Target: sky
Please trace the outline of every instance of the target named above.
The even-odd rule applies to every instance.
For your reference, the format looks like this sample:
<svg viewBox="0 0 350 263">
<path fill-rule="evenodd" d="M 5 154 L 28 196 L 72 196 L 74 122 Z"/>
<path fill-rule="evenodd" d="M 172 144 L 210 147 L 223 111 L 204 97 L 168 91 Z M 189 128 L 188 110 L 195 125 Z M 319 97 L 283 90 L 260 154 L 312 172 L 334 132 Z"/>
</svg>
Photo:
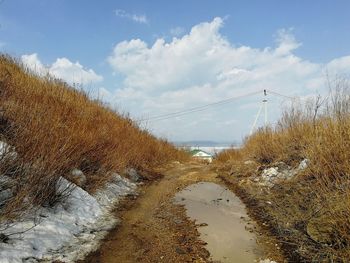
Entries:
<svg viewBox="0 0 350 263">
<path fill-rule="evenodd" d="M 326 78 L 340 76 L 348 77 L 350 72 L 350 0 L 284 1 L 271 0 L 259 1 L 208 1 L 204 0 L 148 1 L 16 0 L 1 0 L 0 5 L 0 51 L 16 57 L 39 75 L 50 74 L 86 91 L 93 97 L 97 97 L 121 113 L 128 114 L 155 135 L 174 141 L 205 140 L 233 142 L 240 140 L 249 134 L 263 97 L 262 89 L 268 89 L 267 111 L 269 124 L 275 124 L 288 100 L 272 95 L 269 90 L 288 96 L 310 97 L 327 92 Z M 152 117 L 184 110 L 239 96 L 231 102 L 188 114 L 161 120 Z M 257 121 L 257 127 L 264 125 L 264 114 Z M 259 91 L 255 96 L 241 97 Z"/>
</svg>

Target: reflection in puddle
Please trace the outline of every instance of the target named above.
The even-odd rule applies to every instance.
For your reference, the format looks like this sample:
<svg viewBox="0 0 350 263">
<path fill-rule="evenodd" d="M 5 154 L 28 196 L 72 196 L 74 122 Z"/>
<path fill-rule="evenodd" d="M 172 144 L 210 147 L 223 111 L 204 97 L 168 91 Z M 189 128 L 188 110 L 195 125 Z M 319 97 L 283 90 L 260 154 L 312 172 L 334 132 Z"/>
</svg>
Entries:
<svg viewBox="0 0 350 263">
<path fill-rule="evenodd" d="M 243 220 L 248 218 L 245 209 L 244 204 L 232 192 L 225 188 L 214 183 L 204 182 L 191 185 L 175 195 L 175 199 L 176 203 L 183 204 L 187 210 L 187 214 L 191 219 L 195 219 L 199 224 L 208 225 L 198 228 L 202 240 L 208 243 L 207 248 L 211 255 L 213 260 L 217 260 L 223 262 L 238 262 L 242 263 L 247 262 L 251 263 L 258 259 L 259 255 L 254 234 L 245 229 L 249 225 Z"/>
</svg>

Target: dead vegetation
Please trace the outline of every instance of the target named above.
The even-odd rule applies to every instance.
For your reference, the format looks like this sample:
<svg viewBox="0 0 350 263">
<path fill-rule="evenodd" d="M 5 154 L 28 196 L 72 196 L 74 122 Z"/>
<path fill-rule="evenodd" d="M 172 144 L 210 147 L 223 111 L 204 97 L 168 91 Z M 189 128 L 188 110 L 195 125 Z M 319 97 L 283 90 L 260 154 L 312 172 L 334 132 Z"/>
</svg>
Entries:
<svg viewBox="0 0 350 263">
<path fill-rule="evenodd" d="M 232 183 L 251 209 L 252 215 L 262 223 L 267 225 L 271 234 L 278 238 L 287 258 L 291 262 L 349 262 L 350 254 L 350 82 L 345 79 L 337 79 L 329 84 L 332 88 L 327 99 L 317 98 L 313 101 L 305 104 L 295 103 L 291 108 L 286 110 L 276 127 L 270 127 L 259 130 L 254 134 L 246 139 L 241 149 L 231 149 L 220 154 L 215 165 L 221 169 L 224 179 Z M 308 159 L 308 167 L 290 180 L 279 180 L 271 187 L 264 187 L 255 182 L 253 178 L 261 175 L 262 170 L 284 164 L 296 168 L 300 161 Z"/>
<path fill-rule="evenodd" d="M 137 124 L 127 116 L 122 116 L 109 108 L 100 101 L 92 100 L 83 91 L 75 89 L 67 84 L 49 76 L 39 77 L 24 67 L 14 59 L 5 55 L 0 55 L 0 141 L 2 141 L 0 159 L 0 190 L 10 189 L 11 193 L 1 205 L 1 218 L 16 215 L 33 206 L 54 204 L 61 196 L 57 191 L 57 182 L 61 176 L 74 181 L 72 174 L 74 168 L 80 169 L 87 178 L 83 188 L 90 192 L 94 192 L 108 181 L 112 172 L 122 172 L 129 166 L 141 171 L 152 171 L 153 167 L 167 162 L 171 160 L 180 160 L 186 157 L 185 153 L 177 150 L 167 141 L 158 139 L 151 135 L 148 131 L 140 129 Z"/>
</svg>

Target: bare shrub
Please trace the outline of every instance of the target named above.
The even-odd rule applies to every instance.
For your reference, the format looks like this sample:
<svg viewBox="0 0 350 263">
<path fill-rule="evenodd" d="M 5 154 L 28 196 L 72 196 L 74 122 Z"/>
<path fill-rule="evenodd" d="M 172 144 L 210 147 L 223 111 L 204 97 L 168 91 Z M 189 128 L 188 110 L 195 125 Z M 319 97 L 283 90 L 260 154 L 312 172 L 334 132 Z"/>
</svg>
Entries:
<svg viewBox="0 0 350 263">
<path fill-rule="evenodd" d="M 244 173 L 245 166 L 240 167 L 234 164 L 235 160 L 253 160 L 257 162 L 263 167 L 282 161 L 295 167 L 302 159 L 308 159 L 309 166 L 292 181 L 278 183 L 269 191 L 262 196 L 257 197 L 262 204 L 271 203 L 264 207 L 264 211 L 269 217 L 275 219 L 270 223 L 280 239 L 291 243 L 300 248 L 299 252 L 307 262 L 347 262 L 350 257 L 350 135 L 350 84 L 348 79 L 336 78 L 328 82 L 330 90 L 329 95 L 323 99 L 319 96 L 305 104 L 295 103 L 291 107 L 286 109 L 277 125 L 259 130 L 254 134 L 246 139 L 238 154 L 234 151 L 228 151 L 218 158 L 232 163 L 231 169 L 235 169 L 235 175 Z"/>
<path fill-rule="evenodd" d="M 127 167 L 134 167 L 139 170 L 152 168 L 171 160 L 187 158 L 185 153 L 178 150 L 168 142 L 156 138 L 147 131 L 140 129 L 137 124 L 127 116 L 123 116 L 112 110 L 98 100 L 92 100 L 83 91 L 72 88 L 67 84 L 50 76 L 39 77 L 12 58 L 5 55 L 0 55 L 0 139 L 12 147 L 18 156 L 15 161 L 1 165 L 1 172 L 12 177 L 15 183 L 13 190 L 15 194 L 2 210 L 3 214 L 10 214 L 17 211 L 22 211 L 28 204 L 35 205 L 53 204 L 57 198 L 57 191 L 56 186 L 60 177 L 68 177 L 73 168 L 77 168 L 82 170 L 86 176 L 87 182 L 84 186 L 87 191 L 94 192 L 110 178 L 110 171 L 121 172 Z"/>
</svg>

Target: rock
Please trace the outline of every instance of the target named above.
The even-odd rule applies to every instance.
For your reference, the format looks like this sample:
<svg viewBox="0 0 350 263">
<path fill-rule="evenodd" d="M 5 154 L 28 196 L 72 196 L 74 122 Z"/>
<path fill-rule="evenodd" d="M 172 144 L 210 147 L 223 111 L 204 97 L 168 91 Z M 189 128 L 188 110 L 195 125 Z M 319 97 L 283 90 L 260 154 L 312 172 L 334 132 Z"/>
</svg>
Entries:
<svg viewBox="0 0 350 263">
<path fill-rule="evenodd" d="M 291 167 L 286 164 L 282 162 L 278 162 L 276 167 L 267 168 L 262 170 L 261 176 L 254 180 L 260 183 L 258 184 L 269 187 L 273 187 L 278 180 L 288 180 L 292 178 L 297 174 L 299 170 L 297 169 L 291 169 Z"/>
<path fill-rule="evenodd" d="M 277 164 L 276 162 L 276 165 L 279 171 L 283 170 L 287 170 L 290 169 L 290 165 L 289 167 L 286 163 L 282 162 L 278 162 Z"/>
<path fill-rule="evenodd" d="M 276 177 L 278 174 L 278 167 L 270 167 L 272 168 L 265 169 L 263 170 L 262 175 L 263 179 L 268 180 L 269 180 L 273 177 Z"/>
<path fill-rule="evenodd" d="M 139 182 L 141 179 L 141 177 L 134 168 L 127 168 L 125 172 L 130 180 L 133 182 Z"/>
<path fill-rule="evenodd" d="M 297 173 L 297 170 L 293 169 L 288 169 L 290 170 L 285 170 L 278 174 L 278 178 L 281 179 L 290 179 L 294 177 Z"/>
<path fill-rule="evenodd" d="M 245 166 L 246 165 L 250 165 L 255 164 L 255 162 L 251 160 L 246 160 L 248 161 L 244 161 Z"/>
<path fill-rule="evenodd" d="M 82 171 L 76 168 L 71 171 L 72 178 L 75 184 L 79 186 L 80 187 L 84 186 L 85 185 L 87 180 L 86 177 Z"/>
<path fill-rule="evenodd" d="M 181 254 L 186 254 L 186 251 L 179 247 L 176 247 L 175 249 L 176 253 Z"/>
<path fill-rule="evenodd" d="M 179 225 L 183 223 L 183 220 L 179 218 L 173 218 L 173 222 L 177 225 Z"/>
<path fill-rule="evenodd" d="M 15 180 L 10 177 L 5 175 L 0 175 L 0 190 L 3 190 L 9 188 L 13 185 L 14 181 Z"/>
<path fill-rule="evenodd" d="M 301 161 L 297 169 L 299 170 L 303 170 L 307 168 L 309 163 L 309 160 L 307 159 L 305 159 Z"/>
<path fill-rule="evenodd" d="M 7 200 L 13 196 L 13 194 L 11 190 L 12 189 L 8 189 L 0 191 L 0 204 L 2 204 L 6 202 Z"/>
</svg>

